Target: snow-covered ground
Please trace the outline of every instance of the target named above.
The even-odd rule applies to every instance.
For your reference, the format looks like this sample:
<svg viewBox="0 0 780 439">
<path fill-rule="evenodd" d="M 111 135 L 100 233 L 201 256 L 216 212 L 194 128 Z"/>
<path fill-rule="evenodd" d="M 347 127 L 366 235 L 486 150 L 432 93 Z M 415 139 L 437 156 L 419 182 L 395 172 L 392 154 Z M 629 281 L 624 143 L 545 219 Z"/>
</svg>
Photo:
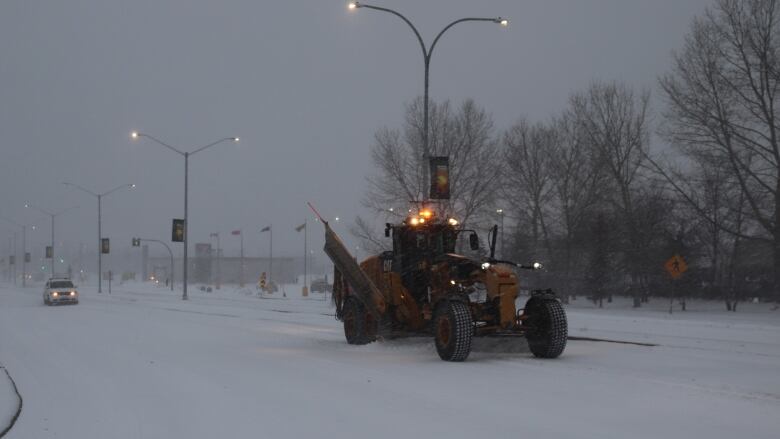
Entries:
<svg viewBox="0 0 780 439">
<path fill-rule="evenodd" d="M 689 304 L 689 311 L 669 315 L 660 301 L 638 311 L 618 302 L 603 311 L 580 300 L 567 306 L 571 335 L 652 343 L 655 347 L 571 340 L 561 359 L 540 361 L 528 353 L 523 340 L 480 340 L 465 364 L 440 362 L 430 339 L 416 338 L 380 342 L 360 347 L 346 345 L 330 304 L 317 295 L 303 300 L 297 288 L 287 287 L 287 297 L 259 298 L 247 291 L 225 290 L 208 294 L 191 287 L 189 301 L 163 288 L 137 284 L 114 287 L 113 294 L 100 294 L 88 287 L 82 288 L 79 306 L 46 307 L 42 304 L 41 289 L 0 286 L 0 363 L 12 374 L 24 399 L 24 410 L 8 438 L 435 438 L 523 437 L 546 438 L 776 438 L 780 427 L 780 312 L 765 304 L 745 304 L 737 314 L 719 310 L 720 304 Z M 0 383 L 0 431 L 16 398 L 4 383 Z"/>
</svg>

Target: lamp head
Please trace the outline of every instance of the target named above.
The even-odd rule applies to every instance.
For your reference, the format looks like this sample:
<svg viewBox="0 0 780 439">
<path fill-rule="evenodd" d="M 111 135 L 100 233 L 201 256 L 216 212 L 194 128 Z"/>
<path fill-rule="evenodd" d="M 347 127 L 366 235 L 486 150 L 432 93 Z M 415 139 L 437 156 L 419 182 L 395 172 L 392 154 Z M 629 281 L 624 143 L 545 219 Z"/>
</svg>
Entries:
<svg viewBox="0 0 780 439">
<path fill-rule="evenodd" d="M 494 20 L 495 23 L 499 24 L 503 27 L 508 27 L 509 23 L 509 20 L 505 18 L 499 17 Z"/>
<path fill-rule="evenodd" d="M 361 5 L 360 3 L 356 1 L 353 1 L 348 3 L 348 9 L 353 10 L 361 7 Z"/>
</svg>

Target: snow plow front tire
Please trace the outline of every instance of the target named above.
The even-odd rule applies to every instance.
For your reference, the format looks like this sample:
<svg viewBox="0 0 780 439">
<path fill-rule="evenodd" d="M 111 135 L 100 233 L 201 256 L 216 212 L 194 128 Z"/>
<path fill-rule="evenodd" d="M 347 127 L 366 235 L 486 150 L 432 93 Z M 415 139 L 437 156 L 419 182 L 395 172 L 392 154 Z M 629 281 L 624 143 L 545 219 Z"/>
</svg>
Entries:
<svg viewBox="0 0 780 439">
<path fill-rule="evenodd" d="M 434 332 L 436 349 L 441 359 L 445 361 L 460 362 L 464 361 L 469 356 L 471 349 L 471 343 L 474 330 L 472 317 L 469 308 L 465 303 L 456 301 L 447 301 L 437 306 L 434 324 Z"/>
<path fill-rule="evenodd" d="M 526 337 L 530 351 L 538 358 L 556 358 L 561 355 L 565 348 L 567 342 L 568 332 L 567 318 L 562 305 L 558 300 L 549 298 L 530 298 L 524 311 L 527 316 L 525 321 L 529 328 Z"/>
</svg>

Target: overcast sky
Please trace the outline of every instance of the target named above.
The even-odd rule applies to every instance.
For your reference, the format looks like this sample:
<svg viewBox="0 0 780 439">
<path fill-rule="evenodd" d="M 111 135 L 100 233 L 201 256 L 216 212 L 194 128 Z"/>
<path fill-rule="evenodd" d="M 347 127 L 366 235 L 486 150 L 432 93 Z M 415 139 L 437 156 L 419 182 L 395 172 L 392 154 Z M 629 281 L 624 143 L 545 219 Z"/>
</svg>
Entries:
<svg viewBox="0 0 780 439">
<path fill-rule="evenodd" d="M 371 173 L 370 152 L 374 131 L 383 126 L 400 127 L 404 104 L 423 92 L 422 54 L 410 28 L 393 15 L 365 9 L 348 11 L 344 0 L 259 1 L 255 0 L 7 0 L 0 2 L 0 215 L 21 222 L 37 222 L 44 227 L 29 236 L 29 246 L 43 246 L 49 239 L 49 219 L 22 206 L 28 201 L 51 211 L 80 205 L 57 221 L 57 240 L 92 245 L 96 237 L 96 199 L 60 184 L 67 180 L 101 193 L 123 183 L 137 183 L 136 190 L 112 194 L 103 203 L 104 236 L 112 238 L 112 247 L 129 245 L 132 235 L 169 240 L 171 218 L 183 216 L 184 158 L 149 141 L 130 141 L 131 130 L 146 132 L 183 150 L 192 150 L 225 136 L 241 136 L 240 144 L 222 144 L 190 158 L 190 242 L 208 242 L 209 233 L 220 232 L 227 255 L 237 250 L 239 241 L 228 232 L 242 227 L 248 254 L 266 253 L 267 239 L 258 234 L 260 227 L 273 223 L 276 254 L 299 255 L 303 239 L 292 228 L 311 216 L 305 201 L 311 201 L 327 218 L 341 217 L 342 233 L 359 212 L 365 176 Z M 680 48 L 693 16 L 703 12 L 709 0 L 378 0 L 374 4 L 396 9 L 413 21 L 428 44 L 445 24 L 462 17 L 509 17 L 508 29 L 488 23 L 462 23 L 448 32 L 438 44 L 431 63 L 431 99 L 473 99 L 493 115 L 498 129 L 505 129 L 520 116 L 541 120 L 564 108 L 570 92 L 583 89 L 594 79 L 617 80 L 656 90 L 656 78 L 670 67 L 670 51 Z M 310 225 L 311 244 L 321 248 L 322 229 Z M 0 223 L 1 253 L 13 228 Z"/>
</svg>

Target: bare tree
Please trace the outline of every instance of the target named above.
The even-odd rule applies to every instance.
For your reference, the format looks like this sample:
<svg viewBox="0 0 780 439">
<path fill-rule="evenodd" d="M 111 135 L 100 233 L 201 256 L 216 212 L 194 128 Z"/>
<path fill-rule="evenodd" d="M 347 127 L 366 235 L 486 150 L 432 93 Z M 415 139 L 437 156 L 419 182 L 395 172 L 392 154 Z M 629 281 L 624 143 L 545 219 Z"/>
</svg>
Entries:
<svg viewBox="0 0 780 439">
<path fill-rule="evenodd" d="M 590 86 L 587 92 L 573 95 L 571 99 L 572 110 L 581 124 L 589 144 L 592 145 L 609 178 L 613 196 L 609 199 L 622 221 L 623 254 L 624 262 L 631 277 L 635 306 L 639 306 L 641 297 L 647 293 L 642 274 L 646 261 L 640 245 L 640 226 L 636 209 L 637 188 L 640 184 L 640 171 L 642 162 L 645 158 L 649 140 L 647 113 L 649 101 L 649 92 L 644 92 L 637 96 L 629 87 L 616 83 L 602 83 L 596 82 Z"/>
<path fill-rule="evenodd" d="M 550 152 L 550 172 L 553 188 L 553 204 L 556 212 L 552 219 L 558 234 L 560 243 L 559 258 L 562 262 L 556 265 L 564 281 L 562 286 L 567 294 L 574 290 L 577 278 L 585 278 L 583 271 L 587 269 L 588 259 L 587 252 L 581 248 L 575 251 L 575 246 L 589 245 L 586 236 L 590 234 L 589 221 L 596 216 L 595 211 L 603 200 L 606 192 L 607 181 L 604 169 L 578 120 L 572 111 L 567 111 L 552 123 L 556 134 L 556 145 Z M 607 240 L 609 235 L 605 234 Z"/>
<path fill-rule="evenodd" d="M 682 52 L 674 55 L 674 65 L 671 72 L 659 80 L 667 101 L 665 136 L 687 156 L 696 161 L 705 158 L 719 164 L 737 184 L 746 209 L 732 208 L 740 214 L 739 231 L 730 226 L 728 232 L 742 239 L 759 240 L 771 245 L 774 253 L 774 292 L 777 298 L 780 291 L 780 167 L 780 146 L 778 142 L 777 95 L 780 84 L 780 61 L 778 57 L 777 0 L 721 0 L 701 17 L 695 20 Z M 695 199 L 688 194 L 685 199 Z"/>
<path fill-rule="evenodd" d="M 475 225 L 488 218 L 489 207 L 495 201 L 500 172 L 500 151 L 495 138 L 492 118 L 485 110 L 477 106 L 473 100 L 467 100 L 455 111 L 448 101 L 430 104 L 429 149 L 432 156 L 448 156 L 450 161 L 450 201 L 430 203 L 438 208 L 440 214 L 455 217 L 463 224 Z M 400 219 L 409 205 L 418 205 L 427 199 L 428 181 L 424 181 L 424 169 L 428 164 L 423 149 L 422 101 L 417 99 L 406 107 L 404 130 L 381 128 L 376 135 L 371 157 L 377 172 L 368 177 L 369 188 L 362 203 L 380 217 Z M 355 230 L 364 243 L 370 233 L 365 222 L 355 225 Z"/>
<path fill-rule="evenodd" d="M 512 207 L 512 211 L 517 217 L 519 225 L 531 231 L 531 252 L 537 255 L 542 244 L 549 258 L 552 254 L 550 231 L 546 221 L 548 216 L 553 189 L 550 158 L 556 143 L 556 134 L 554 130 L 542 123 L 531 125 L 524 119 L 520 119 L 503 135 L 505 172 L 502 186 L 504 195 Z"/>
</svg>

